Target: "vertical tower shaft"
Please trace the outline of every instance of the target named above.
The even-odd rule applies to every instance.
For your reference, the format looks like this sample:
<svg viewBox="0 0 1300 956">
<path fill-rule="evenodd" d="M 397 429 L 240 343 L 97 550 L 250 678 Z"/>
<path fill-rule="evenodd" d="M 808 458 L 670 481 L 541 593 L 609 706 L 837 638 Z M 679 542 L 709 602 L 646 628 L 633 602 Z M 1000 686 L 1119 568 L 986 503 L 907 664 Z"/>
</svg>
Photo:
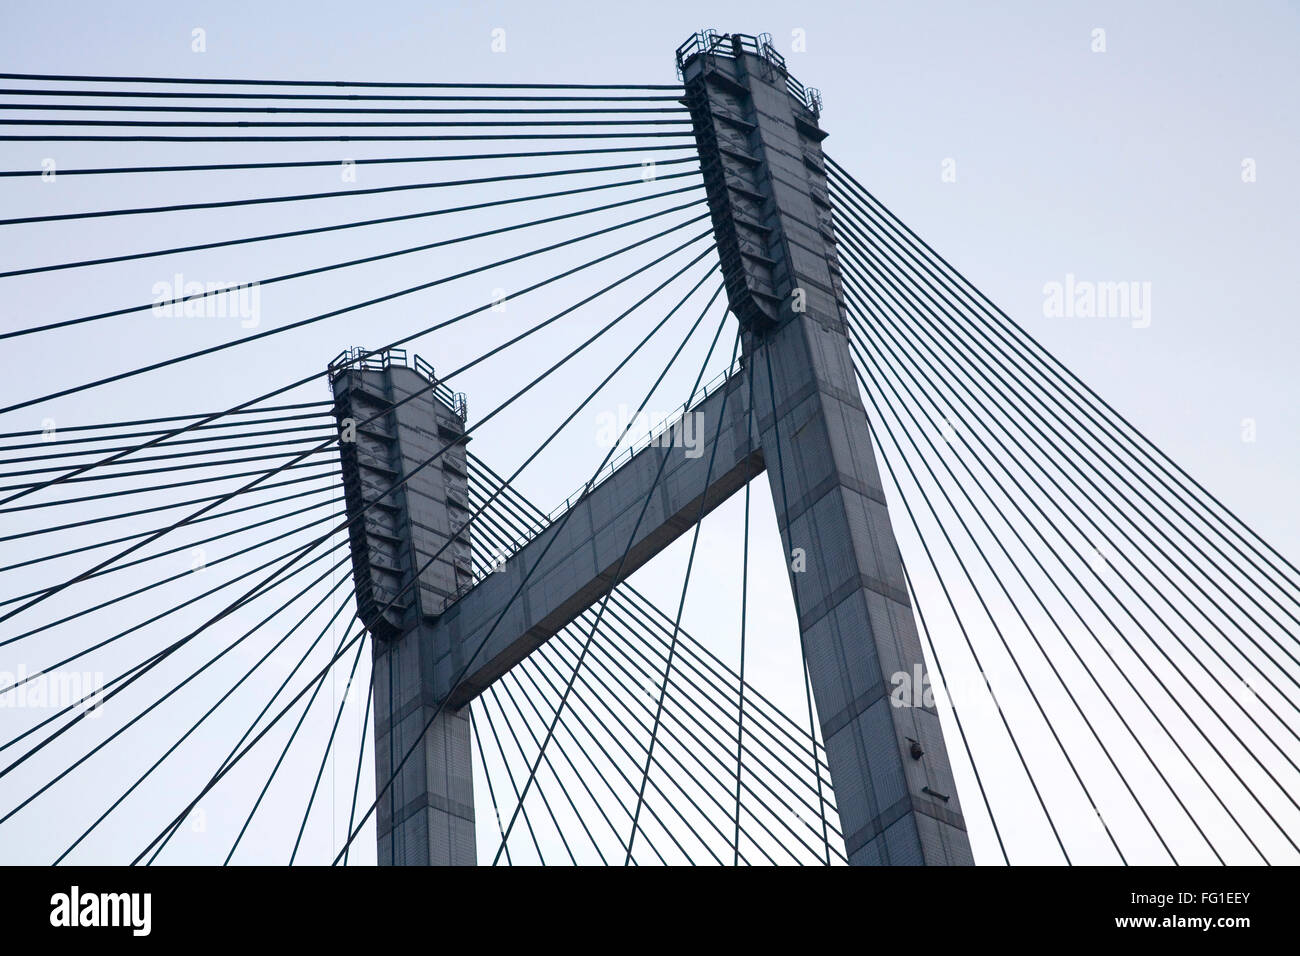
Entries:
<svg viewBox="0 0 1300 956">
<path fill-rule="evenodd" d="M 381 865 L 473 865 L 476 861 L 469 711 L 445 708 L 433 718 L 439 702 L 432 692 L 433 650 L 430 623 L 470 578 L 469 508 L 462 404 L 434 379 L 432 370 L 418 358 L 408 368 L 404 351 L 392 350 L 369 356 L 359 351 L 342 355 L 329 367 L 340 441 L 347 515 L 355 521 L 348 527 L 359 617 L 373 637 L 373 696 L 377 794 L 388 784 L 392 768 L 414 749 L 377 807 L 378 858 Z M 403 476 L 406 482 L 389 490 Z"/>
<path fill-rule="evenodd" d="M 973 861 L 937 713 L 918 693 L 898 708 L 891 696 L 897 674 L 912 682 L 925 666 L 849 350 L 831 207 L 827 190 L 817 96 L 789 76 L 783 60 L 763 38 L 705 33 L 678 49 L 730 304 L 741 324 L 767 473 L 791 570 L 799 628 L 849 861 L 855 864 L 967 864 Z"/>
</svg>

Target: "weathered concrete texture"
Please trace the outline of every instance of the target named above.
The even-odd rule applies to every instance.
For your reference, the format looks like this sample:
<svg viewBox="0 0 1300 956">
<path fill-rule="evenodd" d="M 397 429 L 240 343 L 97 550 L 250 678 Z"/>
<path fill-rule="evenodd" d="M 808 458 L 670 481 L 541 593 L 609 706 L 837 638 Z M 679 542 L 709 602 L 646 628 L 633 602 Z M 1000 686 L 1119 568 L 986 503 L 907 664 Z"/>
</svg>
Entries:
<svg viewBox="0 0 1300 956">
<path fill-rule="evenodd" d="M 475 856 L 469 716 L 446 707 L 435 719 L 439 699 L 432 691 L 432 663 L 424 649 L 429 646 L 427 618 L 436 613 L 469 581 L 470 538 L 463 422 L 435 394 L 427 377 L 401 364 L 375 362 L 369 367 L 334 371 L 335 417 L 356 424 L 356 442 L 341 442 L 346 502 L 349 516 L 363 515 L 349 528 L 360 619 L 373 634 L 376 785 L 382 791 L 396 762 L 415 747 L 389 791 L 381 796 L 377 809 L 379 860 L 385 864 L 474 864 Z M 395 481 L 406 477 L 403 487 L 388 491 Z"/>
<path fill-rule="evenodd" d="M 765 359 L 760 351 L 750 362 L 755 379 L 755 402 L 778 520 L 788 553 L 803 552 L 806 570 L 792 574 L 809 671 L 850 862 L 906 864 L 972 862 L 937 715 L 932 706 L 893 707 L 890 698 L 894 674 L 924 673 L 924 662 L 878 473 L 865 427 L 865 416 L 847 364 L 847 353 L 825 348 L 819 358 L 811 358 L 805 323 L 791 322 L 769 337 L 778 418 L 773 420 Z M 823 328 L 813 326 L 814 344 L 830 338 Z M 919 761 L 911 758 L 911 740 L 925 753 Z M 926 787 L 949 800 L 924 792 Z"/>
<path fill-rule="evenodd" d="M 641 450 L 573 507 L 567 521 L 557 521 L 522 548 L 448 610 L 432 629 L 435 695 L 448 694 L 453 706 L 463 705 L 579 615 L 610 588 L 663 459 L 663 471 L 622 568 L 622 580 L 694 525 L 704 496 L 706 514 L 763 469 L 763 456 L 745 434 L 748 397 L 740 374 L 689 411 L 699 416 L 695 432 L 701 440 L 690 457 L 679 441 L 666 448 L 653 444 Z M 707 495 L 704 487 L 719 416 L 725 414 Z M 469 672 L 453 689 L 451 681 L 469 664 Z M 527 583 L 516 600 L 510 600 L 527 577 Z"/>
<path fill-rule="evenodd" d="M 444 709 L 435 719 L 402 768 L 389 791 L 377 802 L 378 859 L 385 865 L 475 865 L 476 851 L 469 711 Z M 434 706 L 424 693 L 427 686 L 417 657 L 422 636 L 418 630 L 398 642 L 379 644 L 374 663 L 375 760 L 377 785 L 381 787 L 389 778 L 393 764 L 400 761 L 427 726 Z M 394 664 L 394 689 L 389 697 L 389 670 Z"/>
<path fill-rule="evenodd" d="M 973 862 L 937 715 L 932 706 L 892 707 L 893 675 L 924 673 L 924 662 L 847 344 L 834 231 L 816 117 L 788 91 L 785 74 L 766 58 L 737 50 L 735 56 L 701 55 L 685 64 L 687 97 L 702 152 L 706 183 L 715 220 L 745 216 L 738 256 L 723 261 L 734 312 L 741 316 L 764 457 L 787 553 L 803 552 L 807 570 L 791 572 L 804 648 L 850 863 L 860 864 L 967 864 Z M 913 740 L 924 753 L 914 758 Z"/>
<path fill-rule="evenodd" d="M 409 630 L 424 617 L 438 613 L 471 578 L 468 491 L 463 423 L 432 393 L 428 380 L 411 368 L 391 364 L 385 368 L 347 370 L 334 375 L 335 414 L 341 426 L 350 421 L 356 425 L 355 442 L 340 442 L 348 514 L 366 513 L 349 528 L 361 619 L 372 631 L 389 638 Z M 408 477 L 401 487 L 389 490 L 400 477 Z M 443 448 L 436 461 L 420 467 Z M 437 560 L 429 560 L 451 540 Z M 417 585 L 406 586 L 418 572 Z"/>
<path fill-rule="evenodd" d="M 400 635 L 409 601 L 398 599 L 404 576 L 404 489 L 389 490 L 395 477 L 392 464 L 394 438 L 385 411 L 390 405 L 386 380 L 380 373 L 355 372 L 334 378 L 335 412 L 342 435 L 355 428 L 354 441 L 340 441 L 344 491 L 349 515 L 362 515 L 349 526 L 350 546 L 359 615 L 372 634 Z"/>
</svg>

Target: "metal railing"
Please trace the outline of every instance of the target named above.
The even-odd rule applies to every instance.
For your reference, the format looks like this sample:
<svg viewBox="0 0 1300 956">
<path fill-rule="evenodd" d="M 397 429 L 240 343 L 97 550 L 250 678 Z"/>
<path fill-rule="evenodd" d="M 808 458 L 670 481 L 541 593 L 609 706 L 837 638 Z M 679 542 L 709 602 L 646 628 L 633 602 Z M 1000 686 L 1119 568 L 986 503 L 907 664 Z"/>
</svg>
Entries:
<svg viewBox="0 0 1300 956">
<path fill-rule="evenodd" d="M 348 370 L 383 371 L 391 366 L 412 368 L 433 385 L 433 392 L 436 398 L 451 409 L 462 422 L 467 421 L 467 397 L 464 392 L 454 392 L 443 382 L 438 379 L 433 366 L 417 354 L 409 359 L 407 350 L 399 348 L 389 348 L 373 351 L 358 347 L 345 349 L 328 364 L 327 371 L 328 380 L 331 388 L 339 375 Z"/>
<path fill-rule="evenodd" d="M 788 91 L 815 116 L 819 117 L 822 109 L 822 98 L 820 92 L 814 88 L 806 87 L 790 74 L 785 59 L 775 48 L 770 34 L 749 35 L 745 34 L 721 34 L 710 28 L 694 34 L 676 50 L 677 75 L 679 79 L 684 79 L 685 66 L 694 56 L 707 55 L 737 57 L 743 53 L 748 53 L 759 57 L 784 78 Z"/>
<path fill-rule="evenodd" d="M 407 352 L 403 349 L 392 348 L 372 352 L 361 347 L 354 347 L 345 349 L 328 364 L 327 371 L 328 379 L 331 386 L 342 372 L 351 369 L 381 371 L 393 365 L 403 367 L 407 366 Z"/>
</svg>

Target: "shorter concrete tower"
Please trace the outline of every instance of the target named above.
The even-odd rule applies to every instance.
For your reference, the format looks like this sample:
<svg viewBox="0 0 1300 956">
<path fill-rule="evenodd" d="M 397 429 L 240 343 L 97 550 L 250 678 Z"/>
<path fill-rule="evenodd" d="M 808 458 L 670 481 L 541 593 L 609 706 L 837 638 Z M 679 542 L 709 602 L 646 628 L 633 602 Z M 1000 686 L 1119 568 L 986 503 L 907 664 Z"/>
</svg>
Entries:
<svg viewBox="0 0 1300 956">
<path fill-rule="evenodd" d="M 355 348 L 343 353 L 328 365 L 339 429 L 343 479 L 353 568 L 359 617 L 374 639 L 374 706 L 376 786 L 382 792 L 394 767 L 419 738 L 439 703 L 428 694 L 433 658 L 429 626 L 472 580 L 464 399 L 436 380 L 433 368 L 417 356 L 408 364 L 405 350 L 391 349 L 372 354 Z M 469 713 L 444 709 L 376 807 L 380 864 L 475 864 Z"/>
</svg>

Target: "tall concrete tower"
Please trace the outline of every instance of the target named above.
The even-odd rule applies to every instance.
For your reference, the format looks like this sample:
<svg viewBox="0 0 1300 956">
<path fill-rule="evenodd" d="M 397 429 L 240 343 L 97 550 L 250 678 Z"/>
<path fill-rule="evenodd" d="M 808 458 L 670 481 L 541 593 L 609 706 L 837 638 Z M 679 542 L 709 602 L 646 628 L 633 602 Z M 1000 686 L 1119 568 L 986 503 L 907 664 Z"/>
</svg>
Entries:
<svg viewBox="0 0 1300 956">
<path fill-rule="evenodd" d="M 741 323 L 767 472 L 790 565 L 799 554 L 807 571 L 790 573 L 805 654 L 850 862 L 856 864 L 967 864 L 973 861 L 938 717 L 933 707 L 892 707 L 892 675 L 923 673 L 924 661 L 851 358 L 831 207 L 821 145 L 820 98 L 793 78 L 768 38 L 706 32 L 693 37 L 676 52 L 699 150 L 730 306 Z"/>
</svg>

